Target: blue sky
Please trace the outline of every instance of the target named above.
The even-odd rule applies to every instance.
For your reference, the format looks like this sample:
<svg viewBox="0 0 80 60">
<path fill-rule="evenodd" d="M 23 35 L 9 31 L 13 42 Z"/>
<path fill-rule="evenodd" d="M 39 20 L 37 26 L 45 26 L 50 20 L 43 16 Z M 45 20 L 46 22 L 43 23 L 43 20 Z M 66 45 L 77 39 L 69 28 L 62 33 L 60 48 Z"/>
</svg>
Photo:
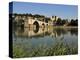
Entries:
<svg viewBox="0 0 80 60">
<path fill-rule="evenodd" d="M 13 2 L 13 13 L 23 13 L 21 14 L 26 13 L 37 14 L 44 15 L 49 17 L 54 16 L 54 15 L 62 18 L 63 19 L 72 19 L 73 18 L 74 19 L 78 17 L 78 7 L 75 5 L 64 5 L 54 4 L 50 4 L 36 3 L 22 2 Z"/>
</svg>

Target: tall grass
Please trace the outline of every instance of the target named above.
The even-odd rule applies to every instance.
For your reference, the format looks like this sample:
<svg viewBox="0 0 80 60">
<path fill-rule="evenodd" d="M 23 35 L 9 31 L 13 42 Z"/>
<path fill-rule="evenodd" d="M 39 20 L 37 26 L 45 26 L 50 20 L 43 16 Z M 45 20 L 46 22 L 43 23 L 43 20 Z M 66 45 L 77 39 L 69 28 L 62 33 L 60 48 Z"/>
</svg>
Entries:
<svg viewBox="0 0 80 60">
<path fill-rule="evenodd" d="M 47 47 L 46 45 L 42 46 L 44 45 L 38 45 L 40 46 L 33 48 L 34 47 L 30 46 L 29 45 L 30 49 L 27 49 L 22 46 L 18 45 L 13 47 L 13 57 L 19 58 L 20 57 L 30 57 L 43 56 L 49 56 L 62 55 L 66 55 L 77 54 L 78 52 L 78 47 L 71 47 L 68 45 L 61 42 L 60 43 L 56 43 L 55 46 L 51 47 Z M 28 47 L 28 46 L 27 45 L 27 47 Z"/>
</svg>

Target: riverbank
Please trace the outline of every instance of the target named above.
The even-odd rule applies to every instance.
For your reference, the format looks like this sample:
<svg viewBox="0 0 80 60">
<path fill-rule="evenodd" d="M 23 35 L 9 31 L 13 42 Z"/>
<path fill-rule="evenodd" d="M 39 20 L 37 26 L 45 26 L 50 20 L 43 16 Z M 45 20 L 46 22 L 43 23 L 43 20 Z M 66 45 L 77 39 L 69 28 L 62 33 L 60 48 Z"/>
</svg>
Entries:
<svg viewBox="0 0 80 60">
<path fill-rule="evenodd" d="M 55 46 L 51 47 L 47 47 L 45 44 L 44 46 L 42 45 L 39 46 L 34 48 L 32 46 L 28 46 L 25 48 L 30 48 L 30 50 L 28 49 L 23 49 L 23 47 L 19 46 L 18 45 L 13 47 L 13 56 L 14 58 L 27 57 L 33 57 L 46 56 L 52 56 L 65 55 L 70 55 L 74 54 L 74 55 L 78 54 L 78 48 L 76 47 L 71 47 L 68 45 L 61 42 L 60 43 L 56 43 Z"/>
<path fill-rule="evenodd" d="M 49 29 L 50 27 L 53 28 L 78 28 L 78 26 L 48 26 Z"/>
</svg>

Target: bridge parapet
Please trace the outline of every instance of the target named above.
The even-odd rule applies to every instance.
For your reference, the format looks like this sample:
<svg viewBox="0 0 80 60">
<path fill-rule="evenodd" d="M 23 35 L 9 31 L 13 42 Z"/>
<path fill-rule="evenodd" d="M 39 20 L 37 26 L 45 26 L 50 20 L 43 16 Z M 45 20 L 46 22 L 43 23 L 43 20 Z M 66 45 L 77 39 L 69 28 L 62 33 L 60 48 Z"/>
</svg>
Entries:
<svg viewBox="0 0 80 60">
<path fill-rule="evenodd" d="M 39 20 L 38 19 L 38 18 L 27 17 L 23 16 L 24 17 L 18 16 L 16 16 L 15 19 L 15 21 L 24 20 L 24 27 L 28 27 L 34 25 L 34 24 L 36 21 L 39 25 L 39 27 L 46 26 L 50 25 L 50 22 L 46 23 L 46 22 L 42 20 L 43 21 Z M 51 21 L 51 23 L 52 23 L 52 22 Z"/>
</svg>

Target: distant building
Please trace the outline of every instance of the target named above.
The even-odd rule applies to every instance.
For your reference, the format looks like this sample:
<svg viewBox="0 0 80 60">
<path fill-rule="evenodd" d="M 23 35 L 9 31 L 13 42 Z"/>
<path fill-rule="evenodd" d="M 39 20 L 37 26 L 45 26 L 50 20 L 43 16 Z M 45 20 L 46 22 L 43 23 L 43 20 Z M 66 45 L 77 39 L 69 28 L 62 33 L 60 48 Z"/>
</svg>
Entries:
<svg viewBox="0 0 80 60">
<path fill-rule="evenodd" d="M 55 24 L 59 17 L 57 16 L 52 16 L 51 18 L 53 26 L 54 24 L 55 26 Z"/>
<path fill-rule="evenodd" d="M 53 21 L 57 21 L 59 17 L 55 16 L 52 16 L 51 19 Z"/>
</svg>

